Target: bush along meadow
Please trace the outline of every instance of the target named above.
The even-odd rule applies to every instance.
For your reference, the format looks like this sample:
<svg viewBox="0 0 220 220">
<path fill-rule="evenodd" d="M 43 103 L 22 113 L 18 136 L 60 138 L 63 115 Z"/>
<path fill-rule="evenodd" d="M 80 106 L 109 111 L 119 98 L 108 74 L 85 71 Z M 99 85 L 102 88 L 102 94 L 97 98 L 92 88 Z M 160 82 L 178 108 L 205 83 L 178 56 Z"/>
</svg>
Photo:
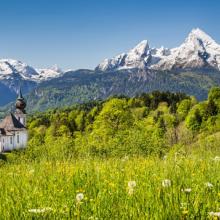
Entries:
<svg viewBox="0 0 220 220">
<path fill-rule="evenodd" d="M 29 138 L 28 146 L 25 150 L 2 154 L 0 161 L 0 205 L 0 219 L 220 219 L 220 88 L 216 87 L 210 90 L 207 100 L 199 102 L 194 98 L 181 93 L 160 92 L 156 91 L 149 94 L 142 94 L 133 98 L 121 97 L 112 97 L 105 101 L 96 101 L 67 108 L 50 110 L 30 116 L 28 120 Z"/>
</svg>

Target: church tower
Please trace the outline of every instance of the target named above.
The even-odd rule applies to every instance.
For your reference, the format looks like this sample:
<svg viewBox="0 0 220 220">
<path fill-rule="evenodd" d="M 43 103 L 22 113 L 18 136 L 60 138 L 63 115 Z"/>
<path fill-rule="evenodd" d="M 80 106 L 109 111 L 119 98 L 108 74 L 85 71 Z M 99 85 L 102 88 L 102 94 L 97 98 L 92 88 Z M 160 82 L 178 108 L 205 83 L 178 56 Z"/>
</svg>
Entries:
<svg viewBox="0 0 220 220">
<path fill-rule="evenodd" d="M 19 92 L 15 105 L 16 107 L 15 114 L 14 114 L 18 121 L 26 127 L 26 113 L 25 109 L 26 105 L 26 102 L 22 95 L 21 89 L 20 88 Z"/>
</svg>

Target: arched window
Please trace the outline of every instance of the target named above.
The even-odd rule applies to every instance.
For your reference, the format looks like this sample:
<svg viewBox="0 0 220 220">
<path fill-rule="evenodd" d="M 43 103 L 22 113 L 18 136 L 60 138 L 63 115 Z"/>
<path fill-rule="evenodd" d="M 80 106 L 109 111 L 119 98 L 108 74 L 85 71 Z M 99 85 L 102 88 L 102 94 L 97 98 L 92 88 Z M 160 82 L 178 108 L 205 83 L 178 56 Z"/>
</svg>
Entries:
<svg viewBox="0 0 220 220">
<path fill-rule="evenodd" d="M 17 134 L 17 143 L 19 143 L 19 134 Z"/>
</svg>

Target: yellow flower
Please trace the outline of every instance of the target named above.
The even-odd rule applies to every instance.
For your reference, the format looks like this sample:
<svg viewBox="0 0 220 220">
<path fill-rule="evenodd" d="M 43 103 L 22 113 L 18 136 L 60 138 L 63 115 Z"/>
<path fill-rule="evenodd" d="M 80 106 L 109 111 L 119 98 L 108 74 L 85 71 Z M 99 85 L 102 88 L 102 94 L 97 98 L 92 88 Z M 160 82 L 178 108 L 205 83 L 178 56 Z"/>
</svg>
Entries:
<svg viewBox="0 0 220 220">
<path fill-rule="evenodd" d="M 115 186 L 115 184 L 111 182 L 110 181 L 109 186 L 114 188 Z"/>
<path fill-rule="evenodd" d="M 188 214 L 188 210 L 186 210 L 182 211 L 183 216 L 184 215 L 187 215 Z"/>
</svg>

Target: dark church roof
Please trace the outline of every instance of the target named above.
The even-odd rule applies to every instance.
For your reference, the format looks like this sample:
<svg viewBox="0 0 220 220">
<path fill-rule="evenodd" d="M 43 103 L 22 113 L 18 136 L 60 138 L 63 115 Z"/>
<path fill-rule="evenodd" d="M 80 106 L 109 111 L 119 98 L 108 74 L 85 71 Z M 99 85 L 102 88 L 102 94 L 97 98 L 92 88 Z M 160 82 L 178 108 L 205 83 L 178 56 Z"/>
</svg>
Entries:
<svg viewBox="0 0 220 220">
<path fill-rule="evenodd" d="M 0 124 L 0 130 L 3 135 L 4 132 L 11 131 L 17 131 L 24 130 L 26 129 L 22 123 L 11 113 L 10 115 L 6 116 Z"/>
</svg>

